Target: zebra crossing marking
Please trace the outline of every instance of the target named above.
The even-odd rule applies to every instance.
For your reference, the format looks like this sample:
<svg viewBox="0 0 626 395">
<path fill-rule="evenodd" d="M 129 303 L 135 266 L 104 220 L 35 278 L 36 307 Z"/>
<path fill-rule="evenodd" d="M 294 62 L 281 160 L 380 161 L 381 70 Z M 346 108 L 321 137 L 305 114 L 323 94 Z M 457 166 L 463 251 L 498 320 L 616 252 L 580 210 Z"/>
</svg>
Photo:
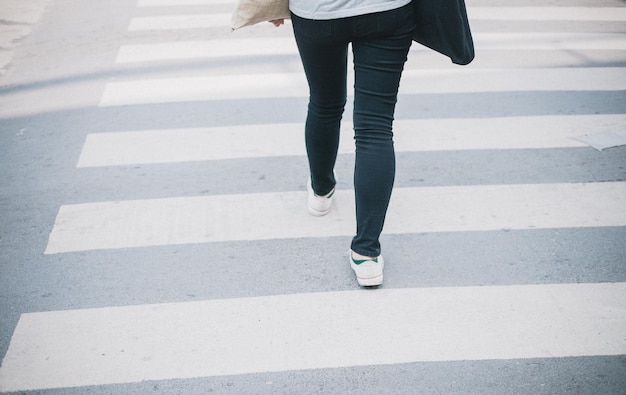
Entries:
<svg viewBox="0 0 626 395">
<path fill-rule="evenodd" d="M 0 391 L 16 391 L 229 375 L 418 362 L 571 357 L 626 354 L 626 283 L 598 283 L 593 284 L 518 285 L 364 290 L 284 295 L 190 302 L 31 313 L 21 315 L 0 371 Z"/>
<path fill-rule="evenodd" d="M 121 46 L 116 59 L 116 63 L 126 63 L 168 60 L 236 57 L 270 55 L 297 55 L 297 48 L 293 38 L 269 38 L 265 40 L 261 40 L 254 38 L 241 38 L 243 39 L 229 40 L 191 41 L 180 41 L 151 44 L 127 45 Z"/>
<path fill-rule="evenodd" d="M 305 155 L 305 149 L 302 123 L 290 124 L 246 125 L 223 127 L 126 131 L 88 134 L 76 167 L 94 167 L 218 160 L 231 159 Z M 450 119 L 395 120 L 394 125 L 395 152 L 406 152 L 484 149 L 531 149 L 587 146 L 583 142 L 573 139 L 582 135 L 611 131 L 626 131 L 626 114 L 609 114 L 605 115 L 533 116 L 525 117 Z M 354 149 L 351 123 L 343 123 L 339 150 L 340 154 L 353 153 Z"/>
<path fill-rule="evenodd" d="M 235 5 L 237 0 L 139 0 L 136 7 L 156 7 L 183 6 L 206 5 Z"/>
<path fill-rule="evenodd" d="M 213 13 L 209 14 L 197 14 L 175 15 L 136 17 L 132 19 L 127 30 L 132 32 L 137 31 L 168 30 L 196 29 L 226 26 L 230 25 L 232 15 L 227 13 Z"/>
<path fill-rule="evenodd" d="M 475 93 L 482 92 L 531 91 L 609 91 L 626 90 L 626 68 L 612 67 L 600 68 L 590 67 L 586 68 L 495 69 L 475 69 L 405 70 L 399 94 Z M 231 75 L 167 78 L 111 82 L 106 84 L 99 105 L 103 107 L 129 105 L 243 99 L 308 97 L 308 88 L 303 72 L 293 73 L 243 74 Z"/>
<path fill-rule="evenodd" d="M 178 41 L 142 44 L 129 44 L 121 46 L 117 54 L 116 62 L 121 64 L 128 63 L 185 59 L 206 59 L 226 57 L 234 57 L 289 54 L 297 56 L 297 49 L 293 37 L 267 37 L 261 40 L 257 38 L 239 38 L 196 41 Z M 615 51 L 626 50 L 626 35 L 614 33 L 476 33 L 474 39 L 477 51 L 498 50 L 542 50 L 546 51 L 569 50 L 611 50 Z M 174 22 L 168 17 L 159 18 L 151 17 L 155 26 L 171 26 Z M 429 51 L 425 47 L 418 45 L 413 45 L 410 51 Z M 181 23 L 185 22 L 188 28 L 198 22 L 188 21 L 181 17 Z M 140 20 L 130 26 L 139 26 Z M 197 15 L 196 20 L 202 20 Z"/>
<path fill-rule="evenodd" d="M 184 30 L 191 29 L 216 28 L 218 27 L 230 28 L 232 13 L 208 13 L 206 14 L 188 14 L 145 16 L 136 17 L 131 20 L 128 30 L 132 32 L 143 31 Z M 620 21 L 626 21 L 626 7 L 604 10 L 602 14 L 597 13 L 583 14 L 588 10 L 579 10 L 582 12 L 574 12 L 577 18 L 560 18 L 545 10 L 535 10 L 535 14 L 541 14 L 545 19 L 538 20 L 561 20 Z M 490 9 L 480 9 L 473 8 L 470 21 L 482 19 L 489 20 L 537 20 L 516 9 L 507 10 L 512 14 L 502 16 Z M 594 36 L 594 33 L 573 33 L 574 37 L 585 37 Z M 482 33 L 478 31 L 474 35 L 479 38 Z M 539 36 L 549 37 L 549 33 L 545 33 Z M 527 33 L 525 34 L 537 35 L 537 33 Z M 505 36 L 509 33 L 498 33 Z"/>
<path fill-rule="evenodd" d="M 626 21 L 626 7 L 553 7 L 547 6 L 531 7 L 509 7 L 505 6 L 501 7 L 496 6 L 492 7 L 481 7 L 468 5 L 467 10 L 469 21 L 476 20 L 498 20 L 521 21 Z"/>
<path fill-rule="evenodd" d="M 428 361 L 569 357 L 626 354 L 626 283 L 598 284 L 528 285 L 335 292 L 182 303 L 32 313 L 22 314 L 0 370 L 0 391 L 17 391 L 218 375 Z M 398 189 L 393 200 L 403 215 L 415 212 L 415 200 L 431 205 L 442 200 L 434 211 L 440 216 L 443 211 L 447 217 L 427 217 L 425 226 L 411 230 L 404 221 L 416 220 L 390 216 L 391 231 L 458 231 L 507 228 L 531 229 L 544 227 L 625 226 L 625 183 L 572 184 L 513 185 Z M 109 228 L 94 221 L 98 208 L 104 208 L 103 220 L 115 219 L 136 202 L 140 226 L 152 227 L 142 217 L 150 207 L 169 210 L 150 213 L 187 235 L 207 230 L 182 214 L 194 209 L 211 211 L 210 218 L 229 210 L 227 198 L 236 200 L 235 208 L 241 208 L 257 195 L 225 197 L 154 199 L 144 201 L 92 203 L 62 206 L 52 234 L 73 233 L 90 239 L 83 245 L 93 249 L 92 237 L 99 232 L 120 231 L 115 225 Z M 494 9 L 482 13 L 482 19 L 503 20 L 624 20 L 624 8 L 536 7 L 500 7 L 501 14 Z M 522 38 L 537 38 L 534 49 L 553 49 L 556 42 L 546 42 L 544 36 L 521 33 L 517 35 L 478 34 L 477 47 L 503 50 L 532 49 Z M 580 42 L 569 41 L 556 44 L 560 49 L 572 49 L 623 50 L 622 34 L 580 35 Z M 139 7 L 158 6 L 234 4 L 234 0 L 139 0 Z M 338 212 L 321 220 L 332 224 L 349 219 L 351 191 L 338 191 Z M 304 193 L 266 194 L 282 208 L 302 205 Z M 124 234 L 127 248 L 145 244 L 143 228 Z M 74 250 L 53 250 L 63 243 L 51 242 L 53 254 Z M 614 90 L 623 90 L 623 79 L 616 78 Z M 583 89 L 605 90 L 610 78 L 597 87 Z M 508 45 L 513 37 L 519 37 L 520 46 Z M 202 233 L 200 242 L 211 241 L 209 233 Z M 599 40 L 597 48 L 589 48 L 594 39 Z M 576 85 L 581 73 L 568 82 Z M 381 336 L 393 328 L 393 336 Z M 222 225 L 220 218 L 210 225 Z M 457 211 L 448 209 L 465 204 Z M 563 32 L 563 40 L 572 35 Z"/>
<path fill-rule="evenodd" d="M 52 254 L 77 251 L 232 241 L 319 237 L 352 236 L 355 228 L 353 190 L 338 190 L 331 213 L 321 219 L 309 216 L 305 208 L 306 192 L 299 191 L 167 198 L 75 204 L 60 207 L 45 253 Z M 385 227 L 386 234 L 437 232 L 482 231 L 509 229 L 572 228 L 581 227 L 626 226 L 626 182 L 496 185 L 395 188 Z M 429 207 L 421 211 L 415 207 Z"/>
<path fill-rule="evenodd" d="M 476 20 L 517 20 L 521 21 L 525 20 L 532 21 L 626 21 L 626 7 L 578 7 L 566 6 L 560 7 L 540 6 L 536 7 L 530 6 L 519 7 L 511 6 L 473 6 L 470 4 L 467 8 L 468 15 L 470 22 Z M 137 5 L 139 8 L 144 7 L 162 7 L 204 5 L 235 5 L 236 0 L 139 0 Z"/>
<path fill-rule="evenodd" d="M 495 20 L 518 21 L 605 21 L 616 21 L 614 22 L 626 21 L 626 7 L 518 7 L 474 7 L 470 5 L 467 8 L 467 15 L 470 21 L 475 20 Z"/>
<path fill-rule="evenodd" d="M 474 40 L 477 51 L 496 50 L 516 51 L 523 50 L 565 51 L 569 50 L 620 51 L 626 50 L 626 35 L 619 33 L 573 33 L 568 32 L 544 33 L 538 33 L 527 32 L 523 33 L 475 33 Z"/>
</svg>

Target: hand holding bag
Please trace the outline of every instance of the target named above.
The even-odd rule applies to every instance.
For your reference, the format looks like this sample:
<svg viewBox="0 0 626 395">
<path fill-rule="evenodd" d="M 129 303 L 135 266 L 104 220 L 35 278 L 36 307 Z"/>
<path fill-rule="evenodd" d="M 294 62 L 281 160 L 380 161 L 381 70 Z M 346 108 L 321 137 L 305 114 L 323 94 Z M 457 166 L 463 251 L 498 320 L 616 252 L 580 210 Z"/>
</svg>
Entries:
<svg viewBox="0 0 626 395">
<path fill-rule="evenodd" d="M 259 23 L 280 19 L 290 19 L 289 0 L 239 0 L 231 20 L 231 28 L 234 30 Z"/>
<path fill-rule="evenodd" d="M 474 59 L 474 46 L 464 0 L 412 0 L 413 10 L 417 27 L 414 33 L 413 40 L 447 56 L 456 64 L 467 65 Z"/>
</svg>

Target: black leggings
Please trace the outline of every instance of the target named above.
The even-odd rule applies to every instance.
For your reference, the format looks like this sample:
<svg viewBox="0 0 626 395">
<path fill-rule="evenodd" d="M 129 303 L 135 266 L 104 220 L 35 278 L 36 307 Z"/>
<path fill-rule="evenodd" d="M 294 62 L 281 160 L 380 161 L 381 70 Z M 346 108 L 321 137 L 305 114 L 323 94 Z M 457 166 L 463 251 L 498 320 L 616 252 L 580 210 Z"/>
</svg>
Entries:
<svg viewBox="0 0 626 395">
<path fill-rule="evenodd" d="M 332 20 L 309 20 L 292 15 L 292 25 L 310 90 L 310 98 L 305 128 L 305 139 L 313 189 L 317 195 L 324 195 L 332 190 L 336 183 L 333 171 L 337 155 L 339 141 L 340 123 L 346 102 L 348 44 L 352 44 L 355 76 L 353 121 L 355 134 L 356 152 L 354 180 L 357 230 L 350 247 L 353 251 L 366 256 L 378 256 L 381 252 L 379 237 L 381 233 L 392 190 L 395 173 L 395 158 L 392 127 L 395 107 L 400 79 L 410 46 L 415 25 L 410 4 L 394 10 Z"/>
</svg>

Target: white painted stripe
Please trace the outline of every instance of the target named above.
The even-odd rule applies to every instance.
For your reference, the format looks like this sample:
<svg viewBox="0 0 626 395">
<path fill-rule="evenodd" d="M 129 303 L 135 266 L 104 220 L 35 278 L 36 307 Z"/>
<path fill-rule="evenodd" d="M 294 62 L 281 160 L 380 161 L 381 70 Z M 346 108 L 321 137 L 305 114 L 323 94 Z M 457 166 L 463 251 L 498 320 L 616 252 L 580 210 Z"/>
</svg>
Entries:
<svg viewBox="0 0 626 395">
<path fill-rule="evenodd" d="M 349 190 L 336 191 L 332 212 L 321 219 L 308 215 L 305 208 L 306 192 L 283 192 L 231 195 L 222 195 L 90 203 L 61 206 L 51 233 L 45 253 L 51 254 L 76 251 L 245 240 L 261 240 L 289 238 L 347 236 L 353 235 L 355 226 L 353 192 Z M 395 188 L 384 231 L 389 234 L 493 230 L 614 226 L 626 226 L 626 182 L 582 184 L 546 184 Z"/>
<path fill-rule="evenodd" d="M 477 52 L 489 50 L 505 50 L 509 51 L 520 50 L 543 50 L 548 51 L 571 50 L 626 50 L 626 35 L 618 33 L 533 33 L 526 32 L 522 33 L 482 33 L 472 34 Z M 415 45 L 411 48 L 418 48 L 421 46 Z"/>
<path fill-rule="evenodd" d="M 305 155 L 303 131 L 303 123 L 291 124 L 248 125 L 216 128 L 199 128 L 134 131 L 88 134 L 77 167 L 92 167 L 218 160 L 244 158 Z M 493 149 L 528 149 L 587 146 L 574 138 L 583 135 L 611 131 L 615 132 L 626 131 L 626 114 L 610 115 L 588 115 L 453 119 L 399 120 L 394 121 L 395 147 L 397 152 L 409 152 L 447 150 Z M 342 154 L 354 152 L 352 124 L 343 123 L 339 151 Z"/>
<path fill-rule="evenodd" d="M 626 21 L 626 7 L 535 7 L 527 6 L 521 7 L 493 6 L 485 7 L 468 5 L 467 10 L 470 21 L 475 20 L 522 20 L 543 21 L 547 20 L 554 21 Z M 232 5 L 236 4 L 236 0 L 139 0 L 138 7 L 184 6 L 195 5 L 216 5 L 221 4 Z"/>
<path fill-rule="evenodd" d="M 184 41 L 150 44 L 128 45 L 121 46 L 115 63 L 127 63 L 166 60 L 216 58 L 248 56 L 277 55 L 297 55 L 297 48 L 293 38 L 271 38 L 260 40 L 256 38 L 250 39 L 195 41 Z"/>
<path fill-rule="evenodd" d="M 172 60 L 251 56 L 268 56 L 288 54 L 297 56 L 298 52 L 293 37 L 265 37 L 263 38 L 222 39 L 199 41 L 179 41 L 150 44 L 137 44 L 121 46 L 116 59 L 116 63 L 125 63 Z M 545 50 L 549 51 L 568 50 L 626 50 L 626 34 L 606 33 L 483 33 L 474 35 L 475 44 L 478 51 L 495 50 Z M 134 24 L 139 26 L 142 22 L 145 28 L 154 25 L 166 28 L 171 27 L 174 22 L 168 17 L 151 17 L 152 21 L 146 22 L 139 20 Z M 198 16 L 180 17 L 181 21 L 192 17 L 196 20 L 181 24 L 180 28 L 188 28 L 195 27 L 203 20 Z M 411 51 L 428 51 L 430 50 L 420 45 L 413 45 Z"/>
<path fill-rule="evenodd" d="M 128 30 L 133 31 L 168 30 L 196 29 L 203 28 L 230 26 L 232 14 L 201 14 L 179 15 L 150 16 L 146 17 L 136 17 L 131 20 Z"/>
<path fill-rule="evenodd" d="M 139 0 L 137 7 L 150 7 L 179 6 L 202 5 L 219 5 L 217 4 L 235 5 L 238 0 Z"/>
<path fill-rule="evenodd" d="M 469 9 L 470 21 L 481 20 L 530 20 L 534 21 L 543 20 L 563 21 L 567 20 L 586 21 L 626 21 L 626 7 L 604 8 L 593 8 L 567 7 L 564 11 L 562 7 L 473 7 Z M 137 17 L 132 19 L 128 31 L 167 30 L 193 29 L 217 27 L 230 27 L 232 13 L 211 13 L 209 14 L 168 15 Z"/>
<path fill-rule="evenodd" d="M 469 5 L 467 8 L 468 16 L 470 23 L 474 20 L 501 20 L 550 21 L 626 21 L 626 7 L 524 7 L 478 7 Z"/>
<path fill-rule="evenodd" d="M 417 362 L 571 357 L 626 354 L 626 283 L 600 283 L 596 284 L 573 284 L 391 289 L 296 294 L 247 298 L 22 314 L 0 370 L 0 391 L 18 391 L 213 376 Z"/>
<path fill-rule="evenodd" d="M 399 94 L 455 93 L 525 91 L 549 91 L 622 90 L 626 89 L 626 68 L 547 68 L 525 69 L 490 69 L 454 68 L 456 69 L 408 70 L 404 72 Z M 309 95 L 304 73 L 281 73 L 279 74 L 261 74 L 210 76 L 113 82 L 106 84 L 99 106 L 107 106 L 221 100 L 303 97 Z"/>
<path fill-rule="evenodd" d="M 281 73 L 283 74 L 218 76 L 160 79 L 114 82 L 107 83 L 101 98 L 99 106 L 112 106 L 138 104 L 216 100 L 226 100 L 260 98 L 303 97 L 308 91 L 305 78 L 303 73 Z"/>
</svg>

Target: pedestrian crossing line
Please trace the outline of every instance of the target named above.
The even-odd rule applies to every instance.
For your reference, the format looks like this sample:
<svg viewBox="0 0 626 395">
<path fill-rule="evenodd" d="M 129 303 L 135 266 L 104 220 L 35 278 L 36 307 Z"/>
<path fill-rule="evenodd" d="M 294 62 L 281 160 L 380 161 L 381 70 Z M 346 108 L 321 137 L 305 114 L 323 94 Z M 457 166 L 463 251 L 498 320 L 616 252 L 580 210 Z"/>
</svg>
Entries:
<svg viewBox="0 0 626 395">
<path fill-rule="evenodd" d="M 407 70 L 403 73 L 400 94 L 435 94 L 524 91 L 614 91 L 626 89 L 626 68 L 610 68 L 551 68 L 529 69 L 453 69 Z M 291 73 L 247 74 L 154 79 L 111 82 L 106 84 L 99 105 L 103 107 L 130 105 L 203 101 L 272 98 L 282 98 L 307 97 L 309 91 L 303 72 Z"/>
<path fill-rule="evenodd" d="M 233 241 L 243 241 L 319 237 L 352 236 L 355 230 L 353 190 L 341 190 L 336 192 L 331 213 L 323 218 L 316 218 L 308 215 L 305 208 L 306 192 L 301 191 L 185 197 L 85 203 L 61 206 L 49 238 L 45 254 L 54 254 L 78 251 Z M 626 183 L 622 182 L 591 183 L 499 185 L 395 188 L 385 227 L 385 234 L 395 234 L 437 232 L 484 231 L 508 229 L 531 229 L 626 226 Z"/>
<path fill-rule="evenodd" d="M 475 20 L 497 20 L 520 21 L 626 21 L 626 7 L 552 7 L 548 6 L 532 7 L 500 7 L 496 6 L 492 7 L 479 7 L 471 5 L 467 7 L 468 18 L 471 22 Z"/>
<path fill-rule="evenodd" d="M 481 20 L 517 20 L 540 21 L 626 21 L 626 7 L 558 7 L 542 6 L 538 7 L 526 6 L 522 7 L 496 6 L 483 7 L 482 6 L 467 6 L 467 11 L 470 22 Z M 184 6 L 195 5 L 215 5 L 222 4 L 235 6 L 236 0 L 139 0 L 138 7 Z"/>
<path fill-rule="evenodd" d="M 127 63 L 179 59 L 215 58 L 222 57 L 297 54 L 297 49 L 292 37 L 269 37 L 261 40 L 257 38 L 235 39 L 222 39 L 199 41 L 179 41 L 149 44 L 122 45 L 116 59 L 116 63 Z M 481 50 L 626 50 L 626 35 L 613 33 L 512 33 L 506 34 L 484 33 L 475 35 L 475 44 Z M 425 47 L 413 45 L 411 51 L 427 51 Z M 168 26 L 167 20 L 161 25 Z"/>
<path fill-rule="evenodd" d="M 305 78 L 303 73 L 281 73 L 264 75 L 254 74 L 250 75 L 216 76 L 139 80 L 116 82 L 110 82 L 106 84 L 99 104 L 101 107 L 140 104 L 148 104 L 215 100 L 228 100 L 258 98 L 277 98 L 304 97 L 308 90 Z"/>
<path fill-rule="evenodd" d="M 245 38 L 247 39 L 198 41 L 181 41 L 150 44 L 128 45 L 121 46 L 116 59 L 116 63 L 129 63 L 168 60 L 236 57 L 271 55 L 292 55 L 297 56 L 298 52 L 293 38 L 270 38 L 262 40 L 255 38 Z"/>
<path fill-rule="evenodd" d="M 542 50 L 547 51 L 570 50 L 592 50 L 621 51 L 626 50 L 626 35 L 619 33 L 573 33 L 567 32 L 545 33 L 541 33 L 523 32 L 525 33 L 479 33 L 473 34 L 474 43 L 477 51 L 498 50 L 514 51 L 523 50 Z M 413 45 L 412 48 L 420 48 L 420 46 Z"/>
<path fill-rule="evenodd" d="M 598 283 L 594 284 L 564 284 L 390 289 L 311 293 L 175 303 L 33 313 L 22 314 L 16 328 L 0 371 L 0 391 L 18 391 L 230 375 L 419 362 L 573 357 L 626 354 L 626 283 Z"/>
<path fill-rule="evenodd" d="M 186 59 L 209 59 L 226 57 L 292 55 L 297 56 L 298 52 L 293 37 L 266 37 L 262 39 L 255 38 L 220 39 L 195 41 L 178 41 L 144 44 L 130 44 L 121 46 L 115 62 L 121 64 L 129 63 Z M 571 50 L 585 50 L 626 51 L 626 35 L 614 33 L 478 33 L 473 35 L 477 51 L 498 50 L 541 50 L 548 51 Z M 164 27 L 171 27 L 174 22 L 173 17 L 151 17 L 152 22 L 136 18 L 130 25 L 136 29 L 141 26 L 148 27 L 148 23 Z M 195 15 L 196 23 L 192 21 L 185 22 L 187 17 L 180 17 L 182 27 L 196 26 L 200 18 Z M 411 52 L 429 50 L 420 45 L 412 45 Z"/>
<path fill-rule="evenodd" d="M 159 7 L 182 6 L 207 5 L 235 5 L 237 1 L 235 0 L 139 0 L 137 6 L 138 7 Z"/>
<path fill-rule="evenodd" d="M 77 164 L 78 168 L 201 161 L 284 156 L 305 156 L 305 148 L 302 122 L 290 124 L 246 125 L 223 127 L 126 131 L 88 134 Z M 609 131 L 626 131 L 626 114 L 609 114 L 605 115 L 536 116 L 495 118 L 394 120 L 394 136 L 396 152 L 410 152 L 456 150 L 507 149 L 532 149 L 578 147 L 587 146 L 574 137 Z M 342 124 L 339 154 L 354 153 L 352 125 L 346 122 Z"/>
<path fill-rule="evenodd" d="M 620 8 L 599 9 L 593 8 L 580 8 L 572 7 L 569 14 L 563 14 L 560 10 L 547 7 L 527 9 L 531 7 L 491 7 L 485 8 L 473 6 L 470 10 L 470 21 L 485 20 L 518 20 L 539 21 L 543 20 L 556 21 L 626 21 L 626 7 Z M 230 28 L 233 13 L 209 13 L 205 14 L 181 14 L 134 17 L 131 21 L 128 31 L 180 30 L 223 27 Z"/>
<path fill-rule="evenodd" d="M 178 30 L 195 29 L 219 27 L 225 27 L 230 26 L 232 14 L 228 13 L 213 13 L 209 14 L 194 14 L 172 15 L 137 17 L 132 19 L 128 28 L 129 31 L 143 31 L 166 30 Z"/>
</svg>

